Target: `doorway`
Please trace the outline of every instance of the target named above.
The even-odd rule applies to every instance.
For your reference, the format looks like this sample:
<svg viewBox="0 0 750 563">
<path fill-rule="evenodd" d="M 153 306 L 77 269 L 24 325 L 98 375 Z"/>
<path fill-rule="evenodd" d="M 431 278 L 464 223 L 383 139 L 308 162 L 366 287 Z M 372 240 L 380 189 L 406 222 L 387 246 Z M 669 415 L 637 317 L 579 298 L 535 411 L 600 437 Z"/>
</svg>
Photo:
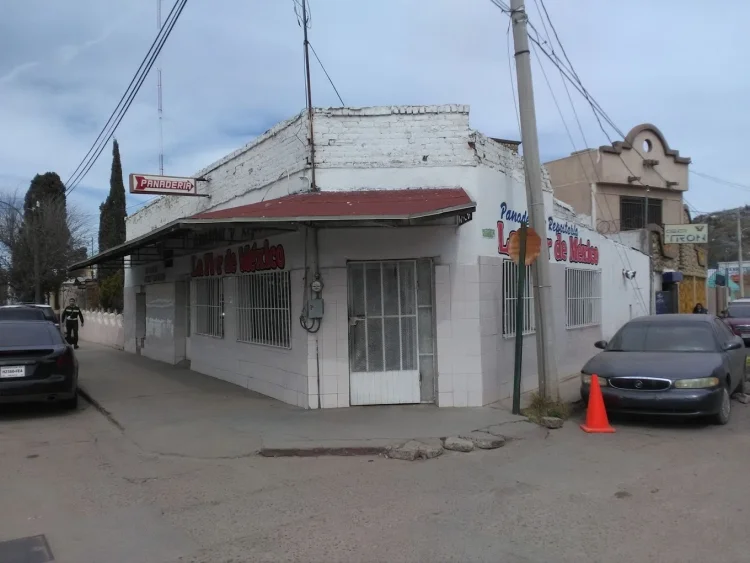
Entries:
<svg viewBox="0 0 750 563">
<path fill-rule="evenodd" d="M 145 292 L 139 292 L 135 294 L 136 301 L 135 313 L 136 311 L 135 327 L 136 353 L 140 355 L 145 344 L 146 330 L 146 296 Z"/>
<path fill-rule="evenodd" d="M 349 262 L 348 269 L 350 375 L 350 403 L 354 405 L 399 404 L 434 402 L 436 369 L 434 337 L 433 268 L 432 259 L 372 262 Z"/>
</svg>

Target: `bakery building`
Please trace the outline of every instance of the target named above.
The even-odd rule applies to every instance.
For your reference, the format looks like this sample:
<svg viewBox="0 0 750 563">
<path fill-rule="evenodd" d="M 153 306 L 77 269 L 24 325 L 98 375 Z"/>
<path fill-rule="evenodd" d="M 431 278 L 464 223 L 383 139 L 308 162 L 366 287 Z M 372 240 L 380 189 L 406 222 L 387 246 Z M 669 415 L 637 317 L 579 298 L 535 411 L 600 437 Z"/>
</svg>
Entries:
<svg viewBox="0 0 750 563">
<path fill-rule="evenodd" d="M 511 396 L 513 374 L 517 268 L 508 258 L 508 237 L 527 216 L 523 164 L 515 143 L 493 139 L 470 129 L 467 105 L 314 109 L 314 155 L 309 144 L 307 111 L 281 123 L 247 145 L 193 175 L 198 196 L 166 194 L 127 219 L 127 242 L 70 268 L 93 264 L 105 268 L 125 258 L 124 349 L 171 364 L 177 364 L 304 408 L 331 408 L 376 404 L 434 403 L 442 407 L 482 406 Z M 555 200 L 545 172 L 546 242 L 552 269 L 557 366 L 560 379 L 577 376 L 597 340 L 610 337 L 625 321 L 649 311 L 648 256 L 594 231 L 589 217 L 577 217 L 571 206 Z M 537 387 L 532 286 L 529 282 L 520 304 L 524 310 L 524 391 Z"/>
</svg>

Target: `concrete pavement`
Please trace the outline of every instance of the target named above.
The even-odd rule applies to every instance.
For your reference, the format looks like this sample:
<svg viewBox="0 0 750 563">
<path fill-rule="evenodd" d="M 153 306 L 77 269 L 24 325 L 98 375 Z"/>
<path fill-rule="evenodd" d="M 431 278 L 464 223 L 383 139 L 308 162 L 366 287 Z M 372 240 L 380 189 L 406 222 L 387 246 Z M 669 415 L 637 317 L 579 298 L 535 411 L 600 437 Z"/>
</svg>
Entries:
<svg viewBox="0 0 750 563">
<path fill-rule="evenodd" d="M 87 395 L 106 411 L 127 436 L 146 452 L 203 459 L 237 458 L 260 453 L 267 455 L 334 453 L 377 453 L 412 439 L 438 438 L 466 433 L 491 426 L 508 424 L 508 434 L 536 431 L 535 426 L 501 408 L 464 408 L 440 409 L 430 405 L 412 406 L 359 407 L 340 409 L 304 410 L 195 372 L 86 342 L 77 353 L 80 363 L 80 385 Z"/>
<path fill-rule="evenodd" d="M 237 459 L 199 459 L 146 453 L 84 401 L 78 413 L 16 408 L 0 414 L 0 542 L 44 533 L 57 563 L 260 563 L 277 562 L 324 563 L 437 562 L 572 563 L 743 563 L 750 548 L 745 516 L 750 502 L 746 471 L 750 463 L 750 407 L 734 402 L 733 420 L 725 428 L 698 423 L 617 422 L 615 435 L 586 435 L 572 423 L 542 439 L 516 440 L 497 450 L 446 454 L 426 463 L 402 463 L 375 457 L 284 459 L 245 457 Z"/>
</svg>

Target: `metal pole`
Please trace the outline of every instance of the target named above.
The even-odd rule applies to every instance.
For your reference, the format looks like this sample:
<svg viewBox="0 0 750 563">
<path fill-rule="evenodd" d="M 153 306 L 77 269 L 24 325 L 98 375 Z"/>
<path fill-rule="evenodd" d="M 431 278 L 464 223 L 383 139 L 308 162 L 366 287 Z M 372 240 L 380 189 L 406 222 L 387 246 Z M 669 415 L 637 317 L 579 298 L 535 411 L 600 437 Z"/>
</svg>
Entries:
<svg viewBox="0 0 750 563">
<path fill-rule="evenodd" d="M 523 335 L 524 311 L 525 279 L 526 267 L 525 263 L 527 240 L 527 227 L 526 223 L 522 223 L 519 231 L 520 243 L 518 266 L 516 301 L 516 321 L 514 375 L 513 395 L 512 414 L 520 415 L 520 403 L 522 371 Z"/>
<path fill-rule="evenodd" d="M 34 233 L 34 238 L 32 247 L 33 257 L 34 280 L 35 292 L 35 304 L 42 304 L 41 286 L 41 269 L 39 251 L 38 233 Z"/>
<path fill-rule="evenodd" d="M 164 175 L 164 157 L 163 134 L 163 120 L 162 87 L 162 73 L 161 64 L 157 69 L 157 84 L 158 106 L 159 143 L 159 165 L 160 175 Z M 162 24 L 161 0 L 157 0 L 157 34 L 161 32 Z"/>
<path fill-rule="evenodd" d="M 537 356 L 539 385 L 539 394 L 546 398 L 557 401 L 559 395 L 558 380 L 556 368 L 552 292 L 549 259 L 549 253 L 546 247 L 546 216 L 543 198 L 540 157 L 539 153 L 527 27 L 527 15 L 525 11 L 524 0 L 511 0 L 512 19 L 519 100 L 520 116 L 527 198 L 530 214 L 531 226 L 542 236 L 542 252 L 532 266 L 532 272 L 536 291 L 534 303 L 535 308 Z"/>
<path fill-rule="evenodd" d="M 313 112 L 311 92 L 311 82 L 309 56 L 308 25 L 307 8 L 307 0 L 302 0 L 303 27 L 304 41 L 304 53 L 306 82 L 307 108 L 309 127 L 310 156 L 311 176 L 311 181 L 310 185 L 311 191 L 317 191 L 316 177 L 315 158 L 314 130 L 313 123 Z"/>
<path fill-rule="evenodd" d="M 737 226 L 738 248 L 738 261 L 739 275 L 740 297 L 745 298 L 744 272 L 743 265 L 742 238 L 741 213 L 741 208 L 737 208 Z"/>
</svg>

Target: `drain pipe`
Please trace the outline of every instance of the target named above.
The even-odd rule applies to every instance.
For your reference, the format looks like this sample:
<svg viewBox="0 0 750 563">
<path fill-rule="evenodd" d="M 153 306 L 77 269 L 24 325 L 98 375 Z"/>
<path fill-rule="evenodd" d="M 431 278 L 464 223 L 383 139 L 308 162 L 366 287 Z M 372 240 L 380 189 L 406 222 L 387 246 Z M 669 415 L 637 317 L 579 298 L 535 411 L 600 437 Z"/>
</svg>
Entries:
<svg viewBox="0 0 750 563">
<path fill-rule="evenodd" d="M 312 242 L 313 244 L 313 254 L 311 266 L 311 270 L 313 275 L 313 279 L 317 279 L 319 272 L 319 257 L 318 234 L 318 229 L 312 226 L 313 232 Z M 322 401 L 321 396 L 322 392 L 321 385 L 321 369 L 320 362 L 319 339 L 317 332 L 312 334 L 314 334 L 316 350 L 316 362 L 318 409 L 322 409 Z M 309 300 L 312 296 L 312 291 L 309 285 L 306 288 L 306 295 Z"/>
</svg>

